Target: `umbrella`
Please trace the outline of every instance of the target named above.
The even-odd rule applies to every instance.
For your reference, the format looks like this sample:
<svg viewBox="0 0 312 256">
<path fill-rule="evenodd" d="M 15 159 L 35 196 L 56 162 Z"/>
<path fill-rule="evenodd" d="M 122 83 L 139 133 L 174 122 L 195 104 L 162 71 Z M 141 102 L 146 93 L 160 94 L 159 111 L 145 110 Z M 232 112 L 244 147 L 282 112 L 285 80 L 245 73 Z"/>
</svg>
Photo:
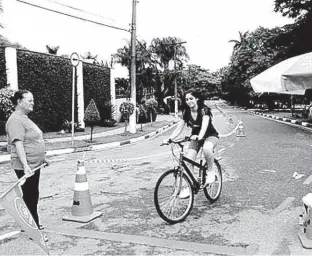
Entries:
<svg viewBox="0 0 312 256">
<path fill-rule="evenodd" d="M 285 60 L 273 66 L 251 79 L 250 82 L 253 89 L 256 93 L 262 93 L 266 92 L 273 93 L 289 94 L 296 95 L 304 95 L 306 89 L 312 89 L 312 52 L 293 57 Z"/>
</svg>

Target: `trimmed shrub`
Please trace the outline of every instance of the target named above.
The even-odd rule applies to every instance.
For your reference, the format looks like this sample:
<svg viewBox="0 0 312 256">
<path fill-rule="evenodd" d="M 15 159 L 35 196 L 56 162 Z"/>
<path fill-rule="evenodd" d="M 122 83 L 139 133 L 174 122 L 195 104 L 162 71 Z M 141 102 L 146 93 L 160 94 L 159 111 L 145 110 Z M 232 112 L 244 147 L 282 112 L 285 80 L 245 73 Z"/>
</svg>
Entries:
<svg viewBox="0 0 312 256">
<path fill-rule="evenodd" d="M 14 94 L 14 91 L 6 87 L 7 88 L 4 88 L 0 89 L 0 120 L 2 121 L 6 121 L 14 110 L 14 106 L 10 99 Z"/>
<path fill-rule="evenodd" d="M 157 116 L 157 112 L 156 110 L 158 106 L 158 102 L 155 99 L 151 98 L 149 99 L 145 102 L 145 106 L 147 111 L 148 120 L 149 122 L 153 122 L 155 121 Z"/>
<path fill-rule="evenodd" d="M 96 105 L 100 115 L 100 120 L 107 120 L 111 119 L 112 114 L 111 103 L 110 80 L 110 69 L 106 67 L 101 66 L 87 63 L 84 63 L 83 68 L 84 97 L 85 102 L 90 102 L 92 98 Z"/>
<path fill-rule="evenodd" d="M 94 126 L 100 121 L 100 115 L 95 103 L 93 99 L 91 99 L 91 100 L 85 111 L 85 116 L 84 120 L 88 126 L 89 125 L 91 128 L 91 135 L 90 142 L 92 142 L 92 138 L 93 130 Z"/>
</svg>

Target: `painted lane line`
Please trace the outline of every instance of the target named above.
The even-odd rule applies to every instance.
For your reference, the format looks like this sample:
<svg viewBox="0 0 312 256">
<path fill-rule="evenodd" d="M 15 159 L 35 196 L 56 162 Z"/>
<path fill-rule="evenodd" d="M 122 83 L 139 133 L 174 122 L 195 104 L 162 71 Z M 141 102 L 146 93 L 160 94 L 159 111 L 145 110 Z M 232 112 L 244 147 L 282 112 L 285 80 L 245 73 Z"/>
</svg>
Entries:
<svg viewBox="0 0 312 256">
<path fill-rule="evenodd" d="M 175 250 L 183 250 L 187 252 L 200 252 L 205 254 L 210 253 L 216 254 L 235 255 L 255 255 L 258 250 L 258 246 L 253 244 L 252 244 L 245 248 L 244 247 L 232 246 L 209 244 L 200 243 L 192 242 L 188 242 L 176 240 L 136 235 L 130 235 L 118 233 L 111 233 L 99 231 L 82 230 L 77 233 L 77 229 L 60 227 L 51 227 L 47 229 L 46 228 L 46 232 L 51 233 L 82 238 L 88 238 L 112 241 L 123 243 L 130 243 L 156 247 L 169 248 Z"/>
<path fill-rule="evenodd" d="M 22 232 L 20 231 L 14 231 L 7 233 L 0 236 L 0 241 L 7 239 L 20 233 Z"/>
<path fill-rule="evenodd" d="M 283 211 L 285 209 L 292 204 L 292 202 L 297 198 L 293 197 L 289 197 L 285 199 L 278 207 L 274 209 L 271 215 L 275 216 L 276 215 Z"/>
<path fill-rule="evenodd" d="M 302 183 L 305 185 L 309 185 L 312 181 L 312 175 L 311 175 Z"/>
<path fill-rule="evenodd" d="M 276 173 L 276 170 L 273 170 L 265 169 L 261 171 L 267 172 Z"/>
</svg>

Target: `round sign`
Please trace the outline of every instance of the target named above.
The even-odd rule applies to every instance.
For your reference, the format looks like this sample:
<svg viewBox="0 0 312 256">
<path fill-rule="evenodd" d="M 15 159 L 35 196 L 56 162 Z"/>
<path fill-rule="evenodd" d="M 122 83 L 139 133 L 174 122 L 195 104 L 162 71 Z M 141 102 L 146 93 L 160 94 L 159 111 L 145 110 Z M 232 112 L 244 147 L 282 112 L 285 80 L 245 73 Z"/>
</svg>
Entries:
<svg viewBox="0 0 312 256">
<path fill-rule="evenodd" d="M 72 53 L 70 58 L 71 62 L 72 65 L 76 67 L 77 65 L 78 67 L 79 61 L 79 55 L 75 52 L 73 53 Z"/>
</svg>

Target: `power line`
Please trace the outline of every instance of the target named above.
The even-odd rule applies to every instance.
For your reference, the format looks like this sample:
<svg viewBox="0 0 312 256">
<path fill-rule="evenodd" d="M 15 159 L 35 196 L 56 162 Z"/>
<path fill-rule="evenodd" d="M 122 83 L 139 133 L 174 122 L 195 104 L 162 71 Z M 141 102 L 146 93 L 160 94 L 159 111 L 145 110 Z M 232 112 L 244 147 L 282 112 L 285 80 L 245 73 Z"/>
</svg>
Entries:
<svg viewBox="0 0 312 256">
<path fill-rule="evenodd" d="M 125 29 L 110 25 L 99 22 L 94 21 L 89 19 L 84 18 L 69 14 L 59 11 L 55 10 L 45 7 L 31 3 L 21 0 L 16 0 L 19 2 L 32 6 L 45 10 L 53 12 L 64 15 L 70 17 L 85 21 L 99 25 L 100 25 L 114 29 L 123 31 L 130 32 L 130 30 Z"/>
<path fill-rule="evenodd" d="M 46 0 L 48 1 L 55 4 L 62 6 L 78 11 L 88 14 L 92 14 L 91 15 L 106 19 L 110 19 L 116 21 L 113 19 L 102 16 L 98 14 L 93 13 L 80 9 L 76 7 L 70 6 L 65 4 L 59 3 L 61 2 L 50 0 Z"/>
</svg>

